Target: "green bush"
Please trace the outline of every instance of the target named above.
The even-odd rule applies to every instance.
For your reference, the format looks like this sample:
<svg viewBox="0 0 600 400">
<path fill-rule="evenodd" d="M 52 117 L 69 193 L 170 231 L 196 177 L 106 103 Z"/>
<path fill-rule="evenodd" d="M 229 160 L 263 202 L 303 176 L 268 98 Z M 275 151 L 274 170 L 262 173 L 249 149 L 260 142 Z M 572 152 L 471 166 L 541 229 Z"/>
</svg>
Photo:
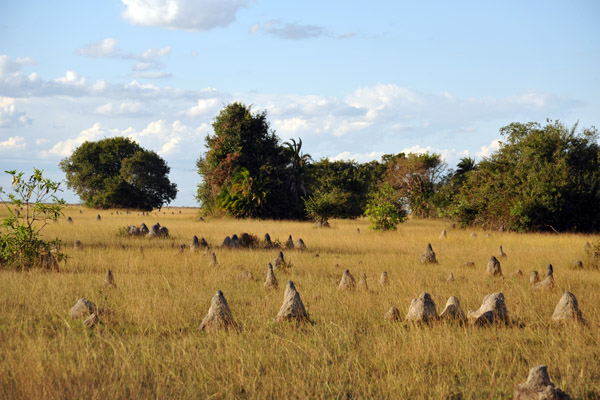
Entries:
<svg viewBox="0 0 600 400">
<path fill-rule="evenodd" d="M 55 195 L 59 188 L 60 184 L 43 177 L 42 170 L 34 169 L 34 173 L 28 179 L 24 179 L 24 172 L 4 171 L 12 176 L 12 186 L 14 193 L 8 194 L 8 202 L 0 196 L 0 202 L 3 201 L 8 210 L 9 214 L 2 223 L 3 231 L 0 237 L 0 267 L 5 268 L 11 268 L 19 270 L 37 267 L 39 268 L 58 269 L 58 264 L 65 256 L 57 250 L 60 245 L 60 240 L 46 241 L 40 238 L 40 232 L 51 220 L 55 220 L 62 215 L 62 209 L 65 203 L 63 199 L 58 199 Z M 0 195 L 6 193 L 0 188 Z"/>
<path fill-rule="evenodd" d="M 398 199 L 396 193 L 388 183 L 385 183 L 378 191 L 374 193 L 368 202 L 365 213 L 371 223 L 371 228 L 377 230 L 392 230 L 396 229 L 397 225 L 405 220 L 407 215 L 406 211 Z"/>
</svg>

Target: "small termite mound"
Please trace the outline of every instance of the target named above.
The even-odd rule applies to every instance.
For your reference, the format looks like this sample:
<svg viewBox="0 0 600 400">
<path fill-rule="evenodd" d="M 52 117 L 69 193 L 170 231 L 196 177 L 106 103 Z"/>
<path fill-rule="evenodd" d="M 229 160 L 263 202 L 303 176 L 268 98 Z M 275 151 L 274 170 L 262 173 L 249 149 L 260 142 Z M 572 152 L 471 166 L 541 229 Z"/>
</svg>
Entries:
<svg viewBox="0 0 600 400">
<path fill-rule="evenodd" d="M 450 273 L 446 280 L 448 282 L 454 282 L 455 280 L 455 278 L 452 272 L 450 272 Z"/>
<path fill-rule="evenodd" d="M 529 282 L 532 286 L 539 282 L 539 276 L 538 271 L 534 270 L 530 273 L 530 278 Z"/>
<path fill-rule="evenodd" d="M 503 258 L 507 257 L 507 255 L 504 251 L 502 245 L 500 245 L 499 248 L 498 256 L 501 258 Z"/>
<path fill-rule="evenodd" d="M 553 267 L 550 263 L 547 267 L 546 277 L 544 279 L 537 283 L 532 286 L 532 289 L 537 290 L 548 290 L 553 289 L 555 285 L 554 281 L 553 272 Z"/>
<path fill-rule="evenodd" d="M 465 314 L 462 309 L 458 298 L 452 295 L 447 301 L 444 310 L 440 314 L 439 318 L 443 320 L 458 321 L 464 321 L 466 318 Z"/>
<path fill-rule="evenodd" d="M 388 321 L 392 322 L 394 321 L 398 321 L 401 319 L 401 315 L 399 309 L 394 306 L 393 306 L 385 313 L 384 318 Z"/>
<path fill-rule="evenodd" d="M 207 314 L 201 324 L 199 329 L 202 331 L 233 330 L 238 331 L 239 327 L 234 321 L 233 317 L 227 302 L 221 290 L 218 290 L 211 300 L 211 304 Z"/>
<path fill-rule="evenodd" d="M 294 249 L 294 242 L 292 238 L 292 235 L 290 234 L 285 244 L 285 247 L 288 249 Z"/>
<path fill-rule="evenodd" d="M 509 322 L 508 314 L 503 293 L 499 292 L 487 295 L 483 300 L 482 304 L 478 310 L 468 312 L 468 320 L 475 325 L 484 325 L 503 322 Z"/>
<path fill-rule="evenodd" d="M 447 237 L 447 233 L 445 229 L 441 232 L 439 239 L 443 239 Z"/>
<path fill-rule="evenodd" d="M 211 252 L 208 265 L 213 268 L 218 266 L 219 264 L 217 260 L 216 254 L 213 252 Z"/>
<path fill-rule="evenodd" d="M 368 288 L 367 277 L 365 273 L 363 273 L 357 284 L 357 289 L 361 291 L 366 291 L 370 290 Z"/>
<path fill-rule="evenodd" d="M 560 389 L 555 387 L 555 385 L 550 381 L 546 365 L 539 365 L 532 368 L 529 373 L 526 383 L 517 385 L 513 393 L 513 400 L 565 400 L 570 399 L 570 396 Z"/>
<path fill-rule="evenodd" d="M 98 309 L 95 303 L 92 302 L 85 298 L 80 298 L 74 306 L 70 310 L 70 315 L 72 319 L 77 319 L 86 318 L 92 314 L 98 313 Z"/>
<path fill-rule="evenodd" d="M 420 261 L 423 263 L 432 263 L 434 264 L 438 262 L 436 258 L 435 252 L 434 252 L 430 243 L 429 242 L 425 251 L 420 257 Z"/>
<path fill-rule="evenodd" d="M 498 276 L 502 276 L 502 272 L 500 263 L 496 257 L 495 256 L 491 256 L 490 260 L 488 262 L 486 270 L 487 274 L 494 277 Z"/>
<path fill-rule="evenodd" d="M 280 268 L 284 269 L 290 267 L 289 263 L 285 261 L 284 257 L 283 252 L 280 251 L 277 256 L 272 262 L 274 269 L 278 269 Z"/>
<path fill-rule="evenodd" d="M 582 313 L 579 308 L 578 302 L 574 294 L 568 292 L 564 292 L 555 308 L 555 309 L 551 318 L 552 323 L 560 324 L 572 321 L 580 322 L 581 323 L 586 323 L 582 316 Z"/>
<path fill-rule="evenodd" d="M 298 292 L 295 287 L 293 281 L 288 281 L 284 295 L 283 303 L 279 311 L 274 320 L 277 322 L 284 321 L 308 322 L 309 320 L 308 314 Z"/>
<path fill-rule="evenodd" d="M 306 248 L 305 242 L 304 242 L 302 238 L 300 238 L 296 240 L 295 244 L 295 248 L 298 250 L 305 250 Z"/>
<path fill-rule="evenodd" d="M 383 287 L 385 287 L 389 286 L 389 280 L 387 271 L 383 271 L 380 276 L 379 280 L 379 284 Z"/>
<path fill-rule="evenodd" d="M 418 298 L 412 300 L 407 314 L 405 319 L 409 322 L 418 323 L 428 323 L 438 319 L 438 316 L 435 304 L 429 293 L 423 291 Z"/>
<path fill-rule="evenodd" d="M 191 251 L 194 252 L 200 249 L 201 247 L 200 242 L 197 236 L 195 235 L 194 235 L 191 242 L 189 246 Z"/>
<path fill-rule="evenodd" d="M 274 273 L 273 269 L 273 265 L 269 262 L 267 265 L 267 275 L 263 286 L 264 286 L 265 289 L 277 289 L 278 287 L 278 282 Z"/>
<path fill-rule="evenodd" d="M 112 269 L 108 269 L 104 282 L 104 286 L 108 288 L 116 288 L 116 285 L 113 274 L 111 270 Z"/>
<path fill-rule="evenodd" d="M 338 290 L 345 291 L 351 291 L 355 289 L 356 287 L 356 282 L 354 276 L 350 273 L 349 269 L 346 269 L 343 273 L 338 286 Z"/>
</svg>

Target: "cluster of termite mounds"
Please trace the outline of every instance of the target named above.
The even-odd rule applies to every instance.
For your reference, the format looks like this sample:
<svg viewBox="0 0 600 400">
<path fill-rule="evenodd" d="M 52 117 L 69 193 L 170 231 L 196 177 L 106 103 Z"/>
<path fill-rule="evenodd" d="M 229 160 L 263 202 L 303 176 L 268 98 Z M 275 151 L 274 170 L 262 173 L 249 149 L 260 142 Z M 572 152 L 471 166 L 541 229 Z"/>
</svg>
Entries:
<svg viewBox="0 0 600 400">
<path fill-rule="evenodd" d="M 146 237 L 150 238 L 157 237 L 169 237 L 169 231 L 167 227 L 161 226 L 158 222 L 149 228 L 144 222 L 139 227 L 134 225 L 130 225 L 126 227 L 125 232 L 126 235 L 134 237 Z"/>
</svg>

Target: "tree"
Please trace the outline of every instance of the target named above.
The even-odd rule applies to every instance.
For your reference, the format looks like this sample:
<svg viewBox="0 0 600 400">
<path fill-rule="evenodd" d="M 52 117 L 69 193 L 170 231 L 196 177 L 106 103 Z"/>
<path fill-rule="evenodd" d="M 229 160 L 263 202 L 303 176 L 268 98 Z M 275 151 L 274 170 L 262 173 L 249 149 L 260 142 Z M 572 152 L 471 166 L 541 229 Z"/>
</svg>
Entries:
<svg viewBox="0 0 600 400">
<path fill-rule="evenodd" d="M 96 142 L 86 142 L 77 148 L 70 157 L 63 159 L 60 163 L 61 169 L 65 172 L 67 180 L 67 186 L 76 192 L 88 207 L 105 208 L 115 207 L 132 208 L 147 210 L 159 208 L 173 200 L 177 193 L 176 184 L 169 182 L 168 175 L 170 169 L 162 158 L 154 152 L 146 150 L 130 139 L 122 137 L 104 139 Z"/>
<path fill-rule="evenodd" d="M 24 172 L 4 171 L 12 176 L 12 186 L 14 193 L 8 194 L 8 203 L 1 196 L 5 192 L 0 187 L 0 199 L 5 205 L 8 211 L 8 215 L 3 222 L 4 233 L 0 235 L 0 267 L 14 268 L 18 270 L 35 267 L 58 268 L 57 262 L 64 258 L 63 254 L 59 252 L 52 254 L 52 250 L 59 247 L 60 243 L 58 239 L 51 241 L 45 241 L 40 237 L 40 233 L 50 220 L 55 220 L 61 216 L 65 202 L 57 197 L 56 193 L 60 190 L 60 184 L 44 177 L 42 171 L 34 168 L 34 172 L 28 179 L 24 178 Z"/>
<path fill-rule="evenodd" d="M 299 138 L 297 143 L 294 139 L 284 143 L 284 153 L 288 160 L 286 168 L 288 174 L 287 179 L 287 186 L 292 196 L 293 201 L 297 204 L 303 199 L 307 197 L 307 191 L 304 180 L 306 174 L 308 165 L 312 162 L 312 157 L 308 154 L 304 154 L 301 152 L 302 144 L 302 140 Z"/>
<path fill-rule="evenodd" d="M 386 182 L 379 190 L 372 195 L 367 205 L 365 214 L 372 223 L 371 228 L 377 230 L 395 230 L 398 224 L 403 222 L 406 218 L 406 211 L 397 197 L 397 195 L 393 188 Z"/>
<path fill-rule="evenodd" d="M 520 231 L 566 231 L 570 230 L 585 231 L 596 231 L 600 228 L 600 148 L 597 142 L 598 132 L 594 127 L 578 131 L 577 124 L 569 129 L 558 121 L 548 121 L 545 126 L 535 123 L 513 123 L 504 127 L 500 131 L 505 140 L 494 154 L 480 162 L 476 169 L 466 174 L 466 179 L 453 203 L 453 212 L 463 225 L 479 225 L 489 227 L 505 227 Z"/>
<path fill-rule="evenodd" d="M 384 180 L 397 192 L 398 197 L 405 208 L 409 209 L 412 215 L 423 218 L 428 217 L 435 216 L 437 209 L 435 198 L 436 194 L 442 185 L 444 173 L 446 165 L 439 154 L 416 154 L 410 153 L 407 155 L 402 154 L 390 159 Z"/>
<path fill-rule="evenodd" d="M 293 215 L 293 205 L 286 186 L 288 158 L 279 144 L 279 139 L 269 127 L 266 112 L 252 112 L 252 108 L 238 102 L 226 105 L 212 123 L 214 135 L 206 137 L 206 154 L 197 161 L 198 174 L 203 178 L 198 187 L 197 197 L 205 214 L 214 214 L 225 213 L 238 217 L 289 218 Z"/>
</svg>

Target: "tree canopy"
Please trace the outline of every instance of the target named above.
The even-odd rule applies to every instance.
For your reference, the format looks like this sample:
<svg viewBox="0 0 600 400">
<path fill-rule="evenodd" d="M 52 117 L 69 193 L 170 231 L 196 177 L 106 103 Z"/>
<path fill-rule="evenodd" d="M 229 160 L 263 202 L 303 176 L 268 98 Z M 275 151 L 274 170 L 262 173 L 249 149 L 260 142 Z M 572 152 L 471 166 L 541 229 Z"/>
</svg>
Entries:
<svg viewBox="0 0 600 400">
<path fill-rule="evenodd" d="M 60 162 L 60 167 L 66 173 L 67 186 L 75 191 L 88 207 L 103 208 L 117 207 L 150 210 L 154 208 L 159 208 L 173 200 L 177 193 L 176 184 L 169 182 L 168 175 L 170 169 L 164 160 L 156 153 L 143 148 L 129 138 L 118 137 L 104 139 L 96 142 L 85 142 L 75 150 L 71 156 L 64 159 Z"/>
<path fill-rule="evenodd" d="M 480 225 L 488 227 L 503 227 L 521 231 L 537 230 L 572 231 L 596 231 L 600 229 L 600 150 L 597 142 L 598 134 L 594 127 L 579 131 L 576 125 L 569 129 L 558 121 L 548 121 L 545 126 L 535 123 L 513 123 L 504 127 L 500 131 L 505 140 L 494 154 L 484 159 L 474 168 L 465 174 L 465 180 L 453 202 L 453 212 L 464 225 Z"/>
</svg>

